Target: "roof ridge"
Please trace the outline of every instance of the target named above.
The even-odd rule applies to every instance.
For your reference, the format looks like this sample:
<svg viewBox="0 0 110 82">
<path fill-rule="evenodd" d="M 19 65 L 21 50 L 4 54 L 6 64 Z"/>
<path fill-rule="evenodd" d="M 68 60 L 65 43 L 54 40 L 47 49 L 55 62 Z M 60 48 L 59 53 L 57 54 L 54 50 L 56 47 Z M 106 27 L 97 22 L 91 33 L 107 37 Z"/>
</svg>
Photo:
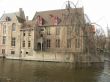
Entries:
<svg viewBox="0 0 110 82">
<path fill-rule="evenodd" d="M 56 10 L 51 10 L 39 11 L 37 12 L 36 10 L 36 13 L 40 13 L 47 12 L 57 11 L 61 11 L 66 10 L 68 9 L 54 9 Z M 80 8 L 70 8 L 73 9 L 82 9 L 82 7 Z"/>
<path fill-rule="evenodd" d="M 13 14 L 20 13 L 18 12 L 12 12 L 8 13 L 4 13 L 3 15 Z"/>
</svg>

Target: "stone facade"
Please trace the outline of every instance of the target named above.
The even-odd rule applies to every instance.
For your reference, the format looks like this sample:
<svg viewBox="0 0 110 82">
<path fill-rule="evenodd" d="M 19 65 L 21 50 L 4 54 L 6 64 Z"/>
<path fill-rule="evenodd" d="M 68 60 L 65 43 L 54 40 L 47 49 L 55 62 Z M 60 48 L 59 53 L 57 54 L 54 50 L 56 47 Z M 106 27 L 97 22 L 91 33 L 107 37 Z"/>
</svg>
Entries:
<svg viewBox="0 0 110 82">
<path fill-rule="evenodd" d="M 24 12 L 20 7 L 19 12 L 9 13 L 4 13 L 1 18 L 0 21 L 0 28 L 1 26 L 0 30 L 1 28 L 0 37 L 0 41 L 1 39 L 0 46 L 1 46 L 0 49 L 0 54 L 4 55 L 5 56 L 10 56 L 8 55 L 19 57 L 20 49 L 20 31 L 22 24 L 22 22 L 25 20 L 24 17 L 25 19 Z"/>
</svg>

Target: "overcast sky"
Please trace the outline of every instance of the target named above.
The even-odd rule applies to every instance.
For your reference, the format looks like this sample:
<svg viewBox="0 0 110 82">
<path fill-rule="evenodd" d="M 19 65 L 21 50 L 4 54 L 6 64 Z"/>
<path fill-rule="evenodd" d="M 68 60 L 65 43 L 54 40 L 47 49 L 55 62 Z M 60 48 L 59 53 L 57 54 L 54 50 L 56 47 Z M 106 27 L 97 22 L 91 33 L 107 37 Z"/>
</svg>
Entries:
<svg viewBox="0 0 110 82">
<path fill-rule="evenodd" d="M 4 12 L 6 13 L 15 12 L 19 10 L 19 8 L 23 8 L 24 11 L 26 16 L 29 16 L 29 19 L 32 19 L 36 11 L 44 11 L 49 10 L 60 9 L 65 8 L 65 2 L 68 0 L 0 0 L 0 15 L 1 17 Z M 109 10 L 110 6 L 110 0 L 79 0 L 79 4 L 81 7 L 81 4 L 84 8 L 85 13 L 87 14 L 89 18 L 92 22 L 96 22 L 102 26 L 105 27 L 107 26 L 107 23 L 110 27 L 110 8 Z M 72 1 L 75 5 L 78 0 L 69 0 Z"/>
</svg>

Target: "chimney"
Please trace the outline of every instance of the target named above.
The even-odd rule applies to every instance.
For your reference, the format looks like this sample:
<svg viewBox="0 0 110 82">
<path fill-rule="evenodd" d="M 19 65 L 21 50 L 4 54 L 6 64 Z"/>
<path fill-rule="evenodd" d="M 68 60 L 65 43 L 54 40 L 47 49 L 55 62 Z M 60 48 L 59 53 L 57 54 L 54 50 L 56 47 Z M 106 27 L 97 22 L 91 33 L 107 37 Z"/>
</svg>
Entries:
<svg viewBox="0 0 110 82">
<path fill-rule="evenodd" d="M 26 16 L 26 21 L 28 21 L 28 16 Z"/>
<path fill-rule="evenodd" d="M 22 12 L 22 8 L 19 8 L 19 12 Z"/>
<path fill-rule="evenodd" d="M 25 20 L 25 16 L 24 12 L 22 8 L 19 8 L 19 14 L 20 12 L 19 17 L 20 17 Z"/>
</svg>

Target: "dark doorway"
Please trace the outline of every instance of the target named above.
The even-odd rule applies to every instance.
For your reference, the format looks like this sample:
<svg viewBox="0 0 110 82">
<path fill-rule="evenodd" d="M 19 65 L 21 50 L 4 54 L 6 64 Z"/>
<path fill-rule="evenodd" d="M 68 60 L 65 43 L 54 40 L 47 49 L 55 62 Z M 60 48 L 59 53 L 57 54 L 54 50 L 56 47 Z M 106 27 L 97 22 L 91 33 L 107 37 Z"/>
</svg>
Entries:
<svg viewBox="0 0 110 82">
<path fill-rule="evenodd" d="M 2 49 L 2 53 L 4 58 L 5 58 L 5 49 Z"/>
<path fill-rule="evenodd" d="M 42 51 L 43 50 L 43 44 L 41 45 L 41 43 L 37 43 L 37 50 Z M 42 46 L 42 47 L 41 46 Z M 42 48 L 42 49 L 41 49 Z"/>
</svg>

